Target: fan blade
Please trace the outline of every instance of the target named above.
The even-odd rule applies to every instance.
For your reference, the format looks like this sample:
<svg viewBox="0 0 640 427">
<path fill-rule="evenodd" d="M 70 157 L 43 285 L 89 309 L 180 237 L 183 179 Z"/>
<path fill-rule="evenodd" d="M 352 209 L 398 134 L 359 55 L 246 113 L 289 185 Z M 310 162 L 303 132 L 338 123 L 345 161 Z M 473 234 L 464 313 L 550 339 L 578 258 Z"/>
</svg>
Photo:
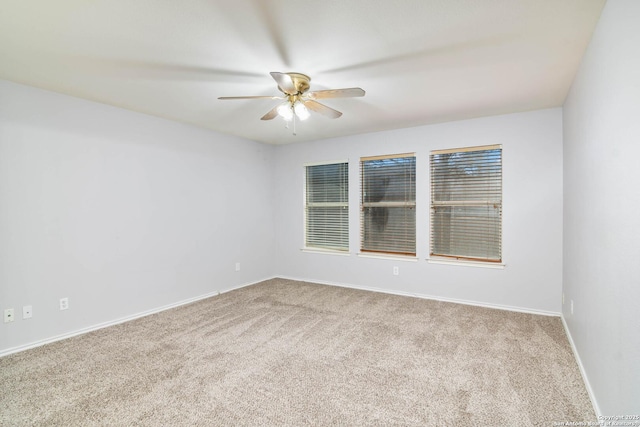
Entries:
<svg viewBox="0 0 640 427">
<path fill-rule="evenodd" d="M 278 114 L 278 113 L 277 109 L 279 105 L 272 109 L 262 117 L 261 116 L 261 120 L 271 120 L 277 116 Z"/>
<path fill-rule="evenodd" d="M 112 57 L 105 57 L 81 54 L 61 54 L 60 59 L 73 68 L 83 72 L 99 73 L 103 76 L 140 80 L 189 81 L 204 82 L 212 81 L 227 82 L 246 82 L 250 80 L 257 82 L 264 82 L 264 74 L 232 69 L 217 68 L 201 64 L 192 64 L 157 61 L 117 59 Z"/>
<path fill-rule="evenodd" d="M 335 119 L 341 117 L 342 113 L 338 111 L 324 105 L 313 100 L 302 100 L 303 104 L 309 109 L 313 111 L 321 114 L 329 118 Z"/>
<path fill-rule="evenodd" d="M 361 97 L 365 95 L 365 91 L 360 88 L 348 88 L 344 89 L 323 90 L 310 92 L 306 95 L 311 99 L 323 99 L 332 98 L 355 97 Z"/>
<path fill-rule="evenodd" d="M 274 5 L 269 2 L 259 1 L 252 1 L 252 3 L 259 15 L 259 20 L 262 28 L 266 30 L 266 36 L 271 39 L 270 41 L 278 55 L 282 63 L 288 68 L 290 65 L 290 58 L 289 49 L 292 45 L 289 41 L 288 35 L 286 31 L 285 18 Z"/>
<path fill-rule="evenodd" d="M 247 99 L 285 99 L 284 97 L 272 96 L 236 96 L 232 97 L 220 97 L 217 99 L 224 100 Z"/>
<path fill-rule="evenodd" d="M 271 72 L 270 74 L 277 83 L 280 88 L 284 93 L 289 94 L 296 94 L 297 90 L 294 85 L 292 78 L 288 74 L 277 72 Z"/>
</svg>

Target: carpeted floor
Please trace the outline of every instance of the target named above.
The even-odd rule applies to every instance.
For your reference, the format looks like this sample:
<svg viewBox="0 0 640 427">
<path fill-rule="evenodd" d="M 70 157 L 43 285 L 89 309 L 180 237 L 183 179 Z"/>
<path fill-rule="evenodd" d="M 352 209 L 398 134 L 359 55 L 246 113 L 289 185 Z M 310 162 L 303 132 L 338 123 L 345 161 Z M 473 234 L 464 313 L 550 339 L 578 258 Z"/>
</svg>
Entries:
<svg viewBox="0 0 640 427">
<path fill-rule="evenodd" d="M 0 426 L 46 425 L 76 426 L 105 425 L 194 426 L 243 425 L 332 426 L 398 425 L 407 426 L 548 426 L 565 421 L 597 421 L 559 317 L 533 315 L 278 279 L 274 279 L 199 302 L 9 356 L 0 360 Z"/>
</svg>

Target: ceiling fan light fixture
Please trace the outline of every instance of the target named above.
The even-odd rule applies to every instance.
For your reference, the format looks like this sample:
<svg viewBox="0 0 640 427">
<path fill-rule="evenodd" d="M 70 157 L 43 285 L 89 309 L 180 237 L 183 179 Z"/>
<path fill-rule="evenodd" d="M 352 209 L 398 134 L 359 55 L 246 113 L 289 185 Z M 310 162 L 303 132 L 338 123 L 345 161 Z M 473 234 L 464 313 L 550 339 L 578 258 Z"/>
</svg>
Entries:
<svg viewBox="0 0 640 427">
<path fill-rule="evenodd" d="M 305 120 L 309 118 L 310 114 L 308 109 L 300 102 L 296 102 L 294 105 L 294 110 L 296 115 L 299 119 L 304 121 Z"/>
<path fill-rule="evenodd" d="M 277 107 L 277 113 L 287 122 L 292 120 L 293 119 L 293 115 L 294 113 L 289 102 L 285 102 Z"/>
<path fill-rule="evenodd" d="M 309 91 L 309 83 L 311 79 L 306 75 L 299 73 L 292 73 L 272 72 L 270 73 L 284 96 L 227 96 L 218 98 L 224 100 L 241 99 L 277 99 L 285 101 L 270 110 L 260 118 L 265 121 L 271 120 L 278 116 L 282 117 L 287 123 L 293 121 L 295 135 L 295 123 L 296 119 L 303 121 L 309 118 L 312 111 L 331 119 L 336 119 L 342 116 L 342 113 L 315 100 L 320 99 L 355 97 L 365 96 L 365 91 L 358 87 L 339 89 L 332 89 L 316 91 Z"/>
</svg>

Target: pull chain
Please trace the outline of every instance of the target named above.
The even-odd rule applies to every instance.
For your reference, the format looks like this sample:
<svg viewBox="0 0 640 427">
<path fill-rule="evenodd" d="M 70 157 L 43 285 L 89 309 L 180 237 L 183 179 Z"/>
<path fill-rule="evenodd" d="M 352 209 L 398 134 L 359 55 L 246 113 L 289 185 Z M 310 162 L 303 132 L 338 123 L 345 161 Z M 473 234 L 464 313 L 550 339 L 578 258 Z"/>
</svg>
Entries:
<svg viewBox="0 0 640 427">
<path fill-rule="evenodd" d="M 296 115 L 294 111 L 293 118 L 293 134 L 294 136 L 298 135 L 296 133 Z M 293 107 L 292 108 L 293 110 Z"/>
</svg>

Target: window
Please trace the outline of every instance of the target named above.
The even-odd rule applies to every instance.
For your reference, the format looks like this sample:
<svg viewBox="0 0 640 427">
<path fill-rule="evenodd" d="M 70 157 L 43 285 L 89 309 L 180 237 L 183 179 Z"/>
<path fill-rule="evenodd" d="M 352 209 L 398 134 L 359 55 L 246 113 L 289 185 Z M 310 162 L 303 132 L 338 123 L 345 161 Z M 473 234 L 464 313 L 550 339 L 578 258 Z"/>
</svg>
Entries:
<svg viewBox="0 0 640 427">
<path fill-rule="evenodd" d="M 341 163 L 305 165 L 306 177 L 305 216 L 305 247 L 312 248 L 347 251 L 349 246 L 348 231 L 348 162 Z"/>
<path fill-rule="evenodd" d="M 432 151 L 430 158 L 431 184 L 431 255 L 458 259 L 491 262 L 501 262 L 502 176 L 502 150 L 500 145 Z"/>
<path fill-rule="evenodd" d="M 402 154 L 396 155 L 361 158 L 361 252 L 375 252 L 408 255 L 416 255 L 415 196 L 415 154 Z"/>
</svg>

